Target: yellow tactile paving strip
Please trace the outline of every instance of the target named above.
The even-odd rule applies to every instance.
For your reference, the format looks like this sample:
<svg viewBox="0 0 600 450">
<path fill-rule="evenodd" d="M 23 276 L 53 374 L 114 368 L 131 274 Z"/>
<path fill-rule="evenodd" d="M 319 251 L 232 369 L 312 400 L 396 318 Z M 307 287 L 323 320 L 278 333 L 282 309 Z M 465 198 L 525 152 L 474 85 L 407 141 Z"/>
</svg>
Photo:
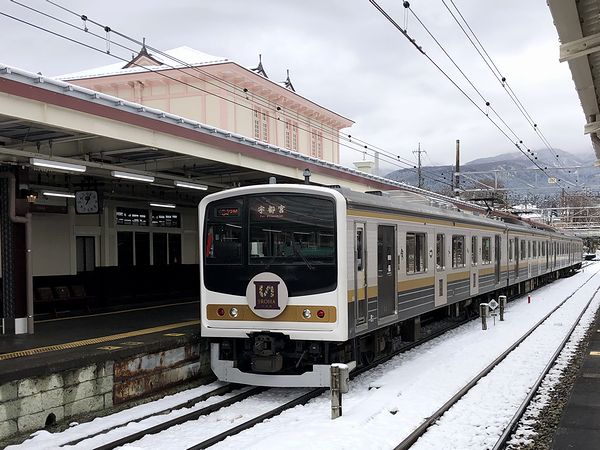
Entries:
<svg viewBox="0 0 600 450">
<path fill-rule="evenodd" d="M 23 350 L 9 353 L 0 354 L 0 361 L 51 352 L 81 347 L 94 344 L 98 344 L 112 341 L 161 332 L 174 329 L 188 326 L 199 325 L 199 320 L 190 321 L 177 323 L 156 327 L 137 330 L 129 332 L 105 336 L 60 344 Z"/>
</svg>

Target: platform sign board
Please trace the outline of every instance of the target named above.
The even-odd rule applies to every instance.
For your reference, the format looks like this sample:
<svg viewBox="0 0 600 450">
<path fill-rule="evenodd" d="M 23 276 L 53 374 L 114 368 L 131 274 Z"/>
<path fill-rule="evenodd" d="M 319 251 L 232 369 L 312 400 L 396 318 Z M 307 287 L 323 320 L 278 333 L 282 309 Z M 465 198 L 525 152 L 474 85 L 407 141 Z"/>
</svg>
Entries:
<svg viewBox="0 0 600 450">
<path fill-rule="evenodd" d="M 499 304 L 496 300 L 492 299 L 489 303 L 488 301 L 488 306 L 492 311 L 496 310 L 499 305 Z"/>
</svg>

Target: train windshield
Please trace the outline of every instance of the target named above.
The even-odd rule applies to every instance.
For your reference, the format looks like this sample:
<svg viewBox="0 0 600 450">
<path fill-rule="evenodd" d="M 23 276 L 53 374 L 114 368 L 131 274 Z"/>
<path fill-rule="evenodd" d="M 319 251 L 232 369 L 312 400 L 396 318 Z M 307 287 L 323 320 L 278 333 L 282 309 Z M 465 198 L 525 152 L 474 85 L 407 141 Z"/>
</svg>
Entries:
<svg viewBox="0 0 600 450">
<path fill-rule="evenodd" d="M 272 265 L 281 264 L 305 265 L 311 269 L 316 265 L 335 264 L 334 214 L 333 203 L 325 199 L 281 195 L 253 197 L 249 199 L 249 264 L 259 264 L 268 267 Z"/>
<path fill-rule="evenodd" d="M 305 195 L 283 194 L 251 195 L 220 200 L 208 205 L 205 217 L 204 250 L 204 281 L 207 288 L 219 292 L 244 295 L 249 280 L 258 273 L 268 271 L 278 274 L 285 282 L 291 295 L 305 295 L 333 290 L 337 284 L 335 205 L 333 199 Z"/>
</svg>

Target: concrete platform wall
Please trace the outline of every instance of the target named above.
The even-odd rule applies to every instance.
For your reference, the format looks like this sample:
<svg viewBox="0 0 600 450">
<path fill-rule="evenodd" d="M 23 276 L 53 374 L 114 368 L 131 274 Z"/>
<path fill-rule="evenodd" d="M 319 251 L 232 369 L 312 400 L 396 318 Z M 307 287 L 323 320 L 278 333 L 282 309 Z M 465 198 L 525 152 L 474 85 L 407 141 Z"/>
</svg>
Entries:
<svg viewBox="0 0 600 450">
<path fill-rule="evenodd" d="M 52 423 L 111 408 L 116 404 L 124 404 L 128 401 L 145 397 L 182 382 L 208 375 L 210 371 L 210 361 L 208 351 L 203 344 L 193 343 L 176 348 L 153 353 L 141 354 L 121 360 L 110 360 L 89 365 L 79 368 L 39 377 L 16 380 L 0 385 L 0 440 L 14 435 L 39 430 Z"/>
</svg>

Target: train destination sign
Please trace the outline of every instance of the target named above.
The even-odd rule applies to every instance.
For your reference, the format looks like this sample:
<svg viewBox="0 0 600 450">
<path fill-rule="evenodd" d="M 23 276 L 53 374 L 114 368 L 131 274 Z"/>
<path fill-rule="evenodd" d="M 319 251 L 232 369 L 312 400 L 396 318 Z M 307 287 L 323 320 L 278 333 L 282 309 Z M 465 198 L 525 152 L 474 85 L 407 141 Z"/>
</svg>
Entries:
<svg viewBox="0 0 600 450">
<path fill-rule="evenodd" d="M 216 213 L 217 217 L 238 217 L 240 214 L 240 209 L 237 207 L 223 207 L 221 208 L 217 208 L 217 209 Z"/>
<path fill-rule="evenodd" d="M 282 204 L 277 205 L 267 204 L 259 204 L 256 209 L 258 216 L 262 218 L 283 218 L 286 214 L 286 206 Z"/>
</svg>

